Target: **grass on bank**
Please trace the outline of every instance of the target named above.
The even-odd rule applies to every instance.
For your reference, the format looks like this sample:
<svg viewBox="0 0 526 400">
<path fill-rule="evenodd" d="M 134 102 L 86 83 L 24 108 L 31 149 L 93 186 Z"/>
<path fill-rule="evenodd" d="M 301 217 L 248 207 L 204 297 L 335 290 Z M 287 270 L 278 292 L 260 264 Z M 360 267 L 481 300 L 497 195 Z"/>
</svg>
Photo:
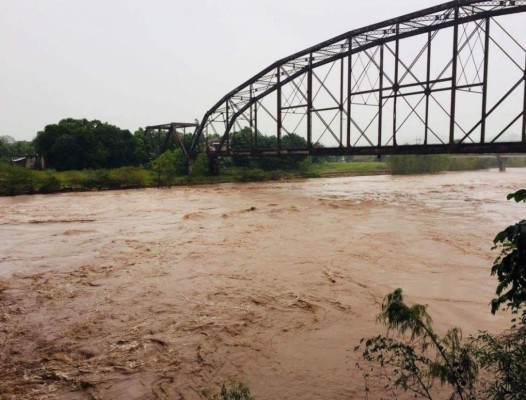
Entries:
<svg viewBox="0 0 526 400">
<path fill-rule="evenodd" d="M 389 174 L 391 171 L 387 162 L 363 161 L 365 162 L 331 162 L 315 164 L 312 165 L 312 172 L 321 176 L 328 176 L 342 174 L 364 174 Z"/>
<path fill-rule="evenodd" d="M 69 171 L 59 172 L 51 170 L 43 171 L 36 171 L 0 163 L 0 194 L 5 196 L 25 194 L 96 190 L 125 189 L 157 187 L 169 187 L 175 185 L 209 184 L 233 182 L 254 182 L 349 175 L 394 174 L 406 174 L 435 173 L 443 171 L 456 171 L 477 170 L 497 167 L 497 159 L 492 157 L 461 157 L 440 155 L 432 156 L 411 155 L 409 156 L 392 156 L 383 161 L 325 162 L 314 162 L 309 158 L 298 163 L 296 168 L 268 170 L 254 167 L 241 167 L 230 165 L 222 168 L 220 176 L 209 176 L 203 165 L 198 166 L 191 175 L 184 175 L 171 168 L 163 171 L 152 169 L 132 167 L 126 167 L 110 170 L 101 169 L 97 170 Z M 507 159 L 507 167 L 526 167 L 526 157 Z"/>
</svg>

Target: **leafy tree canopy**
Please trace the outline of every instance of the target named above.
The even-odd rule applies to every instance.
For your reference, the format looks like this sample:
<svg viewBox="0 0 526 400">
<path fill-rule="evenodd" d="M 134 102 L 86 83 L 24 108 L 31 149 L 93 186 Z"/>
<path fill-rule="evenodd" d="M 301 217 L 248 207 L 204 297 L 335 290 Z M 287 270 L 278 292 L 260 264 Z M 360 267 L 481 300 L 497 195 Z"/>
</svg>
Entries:
<svg viewBox="0 0 526 400">
<path fill-rule="evenodd" d="M 0 136 L 0 162 L 3 161 L 5 162 L 10 160 L 11 157 L 24 156 L 33 152 L 31 142 L 25 141 L 17 141 L 11 136 L 3 135 L 5 136 Z"/>
<path fill-rule="evenodd" d="M 494 240 L 495 247 L 502 251 L 495 261 L 492 270 L 492 274 L 497 276 L 499 283 L 496 290 L 497 298 L 493 299 L 492 304 L 492 312 L 495 313 L 502 306 L 509 308 L 515 313 L 523 310 L 522 317 L 523 322 L 526 323 L 526 312 L 523 307 L 526 305 L 526 219 L 508 227 L 503 231 L 498 233 Z M 509 200 L 513 199 L 517 202 L 526 202 L 526 190 L 522 189 L 508 196 Z"/>
<path fill-rule="evenodd" d="M 115 126 L 95 120 L 90 121 L 86 119 L 81 120 L 69 118 L 62 120 L 57 124 L 47 125 L 44 130 L 38 133 L 35 142 L 37 152 L 43 155 L 49 167 L 61 170 L 96 168 L 118 168 L 123 166 L 136 164 L 136 141 L 128 130 L 123 130 Z"/>
</svg>

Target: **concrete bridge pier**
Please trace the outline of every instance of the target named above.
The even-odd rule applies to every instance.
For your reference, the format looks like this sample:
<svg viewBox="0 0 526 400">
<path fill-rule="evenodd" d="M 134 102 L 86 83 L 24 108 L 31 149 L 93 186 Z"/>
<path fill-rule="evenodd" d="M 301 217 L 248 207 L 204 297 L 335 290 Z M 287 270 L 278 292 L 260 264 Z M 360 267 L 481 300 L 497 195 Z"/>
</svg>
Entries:
<svg viewBox="0 0 526 400">
<path fill-rule="evenodd" d="M 500 173 L 501 172 L 506 172 L 507 157 L 497 156 L 498 165 Z"/>
</svg>

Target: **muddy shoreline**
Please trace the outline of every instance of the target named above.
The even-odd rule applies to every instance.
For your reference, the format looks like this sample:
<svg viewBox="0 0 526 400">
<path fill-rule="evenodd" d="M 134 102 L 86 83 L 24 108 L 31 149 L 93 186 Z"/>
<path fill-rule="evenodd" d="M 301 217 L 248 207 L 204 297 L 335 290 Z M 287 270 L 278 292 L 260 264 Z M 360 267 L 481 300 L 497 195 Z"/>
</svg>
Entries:
<svg viewBox="0 0 526 400">
<path fill-rule="evenodd" d="M 354 366 L 358 356 L 352 351 L 360 338 L 382 332 L 374 322 L 382 297 L 394 288 L 403 287 L 410 301 L 427 303 L 440 331 L 460 324 L 467 335 L 481 329 L 497 331 L 508 322 L 507 316 L 492 317 L 488 305 L 496 284 L 488 275 L 494 256 L 489 249 L 496 232 L 525 215 L 521 207 L 505 200 L 506 194 L 525 185 L 525 170 L 510 170 L 506 174 L 490 171 L 411 177 L 374 176 L 192 187 L 36 195 L 0 199 L 0 399 L 200 399 L 200 389 L 214 389 L 223 381 L 234 378 L 247 381 L 258 399 L 340 399 L 363 398 L 363 379 Z"/>
</svg>

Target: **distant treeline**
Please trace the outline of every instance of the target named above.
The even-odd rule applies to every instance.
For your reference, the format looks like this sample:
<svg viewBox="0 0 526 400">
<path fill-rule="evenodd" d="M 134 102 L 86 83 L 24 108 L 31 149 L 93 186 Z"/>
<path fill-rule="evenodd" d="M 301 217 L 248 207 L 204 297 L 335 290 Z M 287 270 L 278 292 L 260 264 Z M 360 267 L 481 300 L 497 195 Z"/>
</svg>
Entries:
<svg viewBox="0 0 526 400">
<path fill-rule="evenodd" d="M 152 163 L 149 169 L 137 167 L 123 167 L 112 169 L 73 170 L 65 171 L 48 170 L 44 171 L 33 170 L 6 164 L 0 164 L 0 195 L 12 195 L 94 190 L 143 188 L 150 187 L 164 187 L 176 184 L 199 182 L 199 176 L 195 174 L 189 175 L 177 173 L 175 166 L 173 152 L 167 152 Z M 196 171 L 203 171 L 204 168 L 197 168 Z"/>
<path fill-rule="evenodd" d="M 0 136 L 0 162 L 8 162 L 14 157 L 23 156 L 34 153 L 33 143 L 30 141 L 17 141 L 10 136 Z"/>
<path fill-rule="evenodd" d="M 0 196 L 9 196 L 27 194 L 39 194 L 62 192 L 100 190 L 132 189 L 154 187 L 169 187 L 173 185 L 186 185 L 229 182 L 252 182 L 287 179 L 302 177 L 318 177 L 316 173 L 311 171 L 311 159 L 299 164 L 296 170 L 265 170 L 258 168 L 234 166 L 231 160 L 224 161 L 230 165 L 224 167 L 220 176 L 210 176 L 208 172 L 208 160 L 206 154 L 201 154 L 194 163 L 191 173 L 187 173 L 187 169 L 181 161 L 181 155 L 168 150 L 145 168 L 137 167 L 122 167 L 114 169 L 95 169 L 60 171 L 52 170 L 39 171 L 0 163 Z"/>
<path fill-rule="evenodd" d="M 144 138 L 144 131 L 140 130 L 133 135 L 128 130 L 124 130 L 113 125 L 95 120 L 91 121 L 84 119 L 80 120 L 74 119 L 64 119 L 57 124 L 47 125 L 43 131 L 39 132 L 34 140 L 34 147 L 36 152 L 43 156 L 47 167 L 58 171 L 92 169 L 110 169 L 128 166 L 137 166 L 150 161 L 153 151 L 151 144 Z"/>
<path fill-rule="evenodd" d="M 48 193 L 66 191 L 136 188 L 211 182 L 242 182 L 307 177 L 380 173 L 405 174 L 434 173 L 445 171 L 474 170 L 498 167 L 496 157 L 485 158 L 438 155 L 423 155 L 391 156 L 380 162 L 374 157 L 237 157 L 221 159 L 221 176 L 208 176 L 209 167 L 206 153 L 200 153 L 189 172 L 187 160 L 175 141 L 168 142 L 167 150 L 159 156 L 162 138 L 156 135 L 148 136 L 141 128 L 133 134 L 115 126 L 95 120 L 64 119 L 58 123 L 46 126 L 32 142 L 15 140 L 6 136 L 0 137 L 0 195 L 13 195 L 31 193 Z M 232 134 L 230 144 L 234 150 L 246 150 L 257 144 L 258 149 L 275 149 L 278 140 L 276 136 L 255 135 L 249 127 Z M 38 153 L 43 156 L 47 170 L 38 171 L 12 166 L 8 163 L 12 157 Z M 305 139 L 294 134 L 281 137 L 281 148 L 286 149 L 301 149 L 307 146 Z M 510 158 L 507 162 L 508 167 L 526 167 L 526 158 Z M 192 137 L 184 134 L 182 140 L 188 145 Z M 219 142 L 218 135 L 209 138 L 209 142 Z"/>
<path fill-rule="evenodd" d="M 192 172 L 188 175 L 184 158 L 180 150 L 166 152 L 145 167 L 122 167 L 114 169 L 95 169 L 60 171 L 53 170 L 39 171 L 4 164 L 0 164 L 0 195 L 12 195 L 76 191 L 157 187 L 169 187 L 173 185 L 231 182 L 248 182 L 328 176 L 384 174 L 420 174 L 447 171 L 476 170 L 497 167 L 496 159 L 488 158 L 441 156 L 395 156 L 387 157 L 386 161 L 374 161 L 370 158 L 357 158 L 352 162 L 338 161 L 326 162 L 314 161 L 312 157 L 307 157 L 300 161 L 296 160 L 294 169 L 289 162 L 286 168 L 275 168 L 263 169 L 256 165 L 260 163 L 269 163 L 267 167 L 280 160 L 268 159 L 264 162 L 255 160 L 244 166 L 236 166 L 234 160 L 226 158 L 222 160 L 222 167 L 220 176 L 210 176 L 208 172 L 208 160 L 206 154 L 201 154 L 193 164 Z M 526 158 L 512 158 L 507 161 L 509 167 L 526 167 Z"/>
<path fill-rule="evenodd" d="M 16 141 L 10 137 L 0 137 L 0 161 L 8 162 L 12 157 L 36 154 L 43 156 L 46 168 L 60 171 L 94 169 L 113 169 L 117 168 L 146 166 L 159 156 L 160 149 L 176 152 L 180 147 L 177 143 L 155 135 L 148 136 L 142 128 L 133 133 L 116 126 L 96 120 L 77 119 L 67 118 L 57 123 L 48 125 L 38 133 L 33 141 Z M 296 169 L 302 158 L 245 158 L 231 159 L 231 164 L 237 166 L 260 168 L 265 170 L 280 169 Z M 238 150 L 251 148 L 252 141 L 257 141 L 258 149 L 276 149 L 277 137 L 258 134 L 256 139 L 253 131 L 248 127 L 232 134 L 231 144 L 232 148 Z M 306 148 L 306 140 L 297 134 L 290 134 L 281 138 L 281 148 L 286 149 L 299 149 Z M 191 134 L 182 135 L 182 139 L 187 147 L 191 141 Z M 219 136 L 215 135 L 209 138 L 211 142 L 219 142 Z"/>
<path fill-rule="evenodd" d="M 157 135 L 147 136 L 143 129 L 139 129 L 133 135 L 129 130 L 125 130 L 113 125 L 96 120 L 78 119 L 67 118 L 62 120 L 56 124 L 47 125 L 42 131 L 38 132 L 32 141 L 17 141 L 9 136 L 0 136 L 0 162 L 9 162 L 12 157 L 22 157 L 37 154 L 43 156 L 46 168 L 58 171 L 94 169 L 113 169 L 123 167 L 134 167 L 143 166 L 149 163 L 158 156 L 160 145 Z M 175 151 L 177 147 L 172 141 L 165 150 Z M 183 135 L 183 140 L 190 141 L 192 135 Z"/>
</svg>

